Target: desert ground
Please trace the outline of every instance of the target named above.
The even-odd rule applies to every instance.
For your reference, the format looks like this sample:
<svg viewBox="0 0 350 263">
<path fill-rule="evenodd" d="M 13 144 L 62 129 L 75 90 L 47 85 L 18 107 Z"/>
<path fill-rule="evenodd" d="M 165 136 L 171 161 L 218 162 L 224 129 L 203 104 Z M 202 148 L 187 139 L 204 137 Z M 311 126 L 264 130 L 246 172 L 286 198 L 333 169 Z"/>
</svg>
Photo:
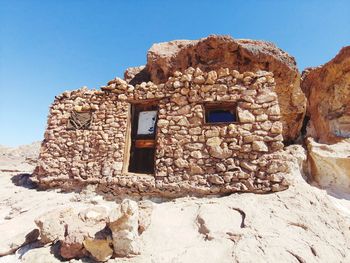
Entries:
<svg viewBox="0 0 350 263">
<path fill-rule="evenodd" d="M 301 172 L 306 156 L 302 146 L 289 146 L 286 151 L 293 151 L 294 160 L 290 162 L 289 180 L 293 183 L 288 190 L 276 193 L 262 195 L 249 193 L 202 198 L 187 197 L 171 200 L 151 199 L 146 201 L 153 207 L 148 228 L 141 235 L 141 254 L 133 257 L 109 259 L 109 262 L 345 262 L 350 262 L 350 196 L 321 189 L 306 182 Z M 61 262 L 62 258 L 55 256 L 55 243 L 43 245 L 39 241 L 31 240 L 31 236 L 37 227 L 33 220 L 49 211 L 70 207 L 76 209 L 101 205 L 112 208 L 122 200 L 107 201 L 88 189 L 78 193 L 63 193 L 58 190 L 38 191 L 29 178 L 34 167 L 40 144 L 33 144 L 16 148 L 0 147 L 0 255 L 0 262 Z M 72 259 L 68 262 L 95 262 L 91 259 Z"/>
</svg>

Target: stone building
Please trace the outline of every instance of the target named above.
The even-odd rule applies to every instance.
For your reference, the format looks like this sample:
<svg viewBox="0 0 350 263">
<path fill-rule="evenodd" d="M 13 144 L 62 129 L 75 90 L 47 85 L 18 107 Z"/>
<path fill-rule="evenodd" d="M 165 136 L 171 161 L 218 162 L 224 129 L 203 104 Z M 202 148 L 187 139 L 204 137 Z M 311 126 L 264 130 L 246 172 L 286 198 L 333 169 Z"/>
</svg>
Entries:
<svg viewBox="0 0 350 263">
<path fill-rule="evenodd" d="M 287 168 L 281 156 L 278 152 L 283 149 L 282 125 L 274 78 L 271 72 L 261 71 L 240 73 L 235 70 L 224 68 L 207 72 L 190 67 L 182 72 L 177 71 L 164 83 L 143 82 L 134 86 L 119 78 L 109 81 L 107 85 L 98 90 L 83 89 L 67 92 L 57 96 L 50 110 L 45 138 L 42 144 L 38 165 L 34 173 L 37 182 L 41 188 L 58 187 L 69 190 L 78 189 L 88 184 L 96 184 L 97 190 L 110 195 L 133 194 L 168 196 L 219 194 L 238 192 L 251 192 L 262 193 L 284 190 L 289 186 L 283 175 Z"/>
</svg>

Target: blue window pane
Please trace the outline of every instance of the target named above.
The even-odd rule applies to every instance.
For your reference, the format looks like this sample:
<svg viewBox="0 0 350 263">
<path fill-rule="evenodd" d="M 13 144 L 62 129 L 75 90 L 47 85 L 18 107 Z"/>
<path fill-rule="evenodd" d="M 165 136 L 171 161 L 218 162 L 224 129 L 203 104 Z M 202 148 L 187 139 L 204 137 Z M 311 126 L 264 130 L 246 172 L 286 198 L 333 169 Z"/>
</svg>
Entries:
<svg viewBox="0 0 350 263">
<path fill-rule="evenodd" d="M 208 120 L 206 120 L 210 123 L 225 122 L 233 122 L 236 120 L 235 117 L 230 111 L 226 110 L 213 110 L 209 112 L 208 116 Z"/>
</svg>

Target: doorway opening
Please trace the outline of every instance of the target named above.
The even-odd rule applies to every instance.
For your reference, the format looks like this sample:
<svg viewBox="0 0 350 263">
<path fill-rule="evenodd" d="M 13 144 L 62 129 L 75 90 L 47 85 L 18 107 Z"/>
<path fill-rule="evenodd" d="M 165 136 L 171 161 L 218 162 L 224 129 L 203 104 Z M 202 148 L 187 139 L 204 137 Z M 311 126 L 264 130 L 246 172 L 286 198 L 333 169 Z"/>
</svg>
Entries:
<svg viewBox="0 0 350 263">
<path fill-rule="evenodd" d="M 129 166 L 128 171 L 134 173 L 150 174 L 154 174 L 155 158 L 155 150 L 156 125 L 158 114 L 158 106 L 155 102 L 149 103 L 135 104 L 131 105 L 131 142 L 130 153 Z"/>
</svg>

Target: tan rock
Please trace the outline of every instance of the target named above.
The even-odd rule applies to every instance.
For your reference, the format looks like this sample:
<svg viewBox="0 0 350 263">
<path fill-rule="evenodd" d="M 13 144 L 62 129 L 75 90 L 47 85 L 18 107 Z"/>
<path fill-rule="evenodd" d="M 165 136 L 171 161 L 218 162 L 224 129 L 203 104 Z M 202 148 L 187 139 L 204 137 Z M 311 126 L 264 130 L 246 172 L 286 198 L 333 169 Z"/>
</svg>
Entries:
<svg viewBox="0 0 350 263">
<path fill-rule="evenodd" d="M 202 150 L 204 146 L 204 144 L 202 143 L 189 143 L 184 146 L 185 148 L 185 149 L 191 150 L 190 151 L 198 150 Z"/>
<path fill-rule="evenodd" d="M 270 102 L 275 100 L 277 96 L 275 93 L 271 92 L 270 93 L 266 93 L 258 96 L 256 99 L 256 103 L 260 103 L 258 104 Z"/>
<path fill-rule="evenodd" d="M 202 152 L 200 151 L 194 151 L 190 153 L 191 157 L 192 157 L 196 159 L 201 159 L 202 157 Z"/>
<path fill-rule="evenodd" d="M 153 203 L 150 201 L 143 201 L 139 203 L 139 215 L 138 224 L 139 224 L 138 228 L 138 232 L 140 235 L 150 226 L 151 222 L 152 215 L 153 209 Z"/>
<path fill-rule="evenodd" d="M 83 243 L 84 239 L 88 238 L 93 239 L 100 235 L 103 237 L 104 229 L 105 229 L 108 216 L 108 210 L 103 206 L 94 205 L 96 206 L 86 208 L 81 210 L 72 207 L 57 209 L 59 210 L 53 210 L 41 216 L 37 219 L 35 221 L 40 230 L 40 241 L 45 244 L 51 242 L 60 241 L 60 255 L 64 258 L 69 259 L 82 257 L 86 255 L 86 251 L 84 250 Z"/>
<path fill-rule="evenodd" d="M 276 134 L 281 133 L 282 133 L 283 127 L 282 128 L 282 123 L 278 121 L 277 121 L 273 123 L 271 128 L 271 132 Z"/>
<path fill-rule="evenodd" d="M 241 161 L 240 163 L 241 167 L 247 169 L 249 171 L 255 171 L 257 170 L 257 166 L 253 164 L 246 161 Z"/>
<path fill-rule="evenodd" d="M 337 56 L 327 63 L 319 67 L 312 69 L 308 69 L 303 72 L 302 88 L 308 99 L 308 107 L 307 114 L 310 118 L 308 135 L 312 136 L 322 143 L 334 143 L 346 138 L 350 137 L 350 57 L 350 45 L 340 50 Z"/>
<path fill-rule="evenodd" d="M 216 166 L 216 171 L 219 172 L 225 172 L 226 170 L 226 166 L 222 163 L 218 163 L 214 166 Z"/>
<path fill-rule="evenodd" d="M 62 257 L 66 259 L 81 258 L 87 255 L 83 245 L 83 242 L 85 238 L 81 231 L 70 231 L 70 233 L 62 240 L 60 240 L 60 252 L 59 252 Z"/>
<path fill-rule="evenodd" d="M 102 262 L 106 261 L 112 257 L 113 253 L 112 244 L 111 240 L 103 240 L 87 239 L 83 241 L 84 248 L 89 252 L 93 259 L 97 261 Z"/>
<path fill-rule="evenodd" d="M 212 175 L 208 175 L 208 181 L 213 184 L 220 185 L 221 185 L 225 183 L 223 179 L 223 178 L 216 174 L 210 174 Z"/>
<path fill-rule="evenodd" d="M 129 83 L 132 85 L 140 84 L 140 83 L 149 81 L 150 79 L 150 77 L 146 69 L 145 70 L 145 66 L 140 66 L 136 67 L 133 67 L 127 68 L 125 72 L 124 73 L 124 79 Z"/>
<path fill-rule="evenodd" d="M 221 159 L 225 159 L 231 157 L 232 155 L 232 150 L 231 150 L 227 148 L 223 148 L 219 146 L 213 146 L 209 148 L 209 152 L 211 156 L 217 158 Z"/>
<path fill-rule="evenodd" d="M 212 137 L 218 137 L 219 135 L 219 130 L 208 130 L 205 132 L 205 136 L 209 138 Z"/>
<path fill-rule="evenodd" d="M 120 208 L 120 212 L 121 216 L 116 220 L 114 221 L 112 217 L 110 220 L 109 227 L 112 232 L 113 243 L 114 251 L 117 256 L 129 256 L 136 255 L 140 253 L 140 242 L 138 234 L 138 227 L 139 213 L 138 206 L 136 202 L 131 200 L 125 199 L 121 204 Z"/>
<path fill-rule="evenodd" d="M 335 144 L 329 145 L 317 143 L 310 137 L 307 141 L 307 145 L 309 157 L 309 167 L 312 177 L 320 186 L 332 188 L 343 192 L 350 193 L 350 139 L 346 139 L 342 141 Z"/>
<path fill-rule="evenodd" d="M 158 119 L 157 126 L 162 128 L 164 127 L 167 127 L 169 125 L 169 121 L 164 119 L 160 119 L 159 121 Z"/>
<path fill-rule="evenodd" d="M 62 221 L 65 218 L 73 216 L 74 210 L 72 207 L 68 207 L 60 210 L 53 210 L 46 213 L 36 219 L 35 222 L 38 227 L 40 231 L 40 239 L 41 243 L 45 244 L 53 242 L 57 240 L 63 240 L 64 238 L 65 231 L 65 227 Z"/>
<path fill-rule="evenodd" d="M 199 174 L 203 174 L 203 169 L 199 166 L 195 164 L 190 164 L 190 169 L 189 173 L 193 175 Z"/>
<path fill-rule="evenodd" d="M 197 84 L 203 84 L 205 82 L 205 78 L 202 76 L 198 76 L 194 78 L 193 82 Z"/>
<path fill-rule="evenodd" d="M 202 132 L 202 128 L 200 127 L 196 127 L 194 128 L 190 128 L 189 130 L 189 134 L 194 135 L 200 135 Z"/>
<path fill-rule="evenodd" d="M 241 110 L 239 107 L 238 110 L 238 115 L 240 122 L 244 123 L 249 122 L 255 122 L 255 117 L 250 111 L 246 110 Z"/>
<path fill-rule="evenodd" d="M 222 144 L 222 139 L 221 139 L 218 137 L 211 137 L 213 138 L 209 138 L 206 142 L 206 145 L 210 147 L 220 146 L 221 142 Z"/>
<path fill-rule="evenodd" d="M 179 158 L 174 161 L 174 162 L 177 167 L 182 168 L 186 168 L 188 167 L 188 163 L 187 160 L 181 159 L 183 158 Z"/>
<path fill-rule="evenodd" d="M 254 151 L 263 152 L 268 152 L 268 148 L 266 144 L 262 141 L 253 141 L 252 144 L 252 148 Z"/>
<path fill-rule="evenodd" d="M 217 78 L 217 72 L 213 70 L 209 72 L 208 73 L 206 83 L 209 84 L 214 84 Z"/>
</svg>

